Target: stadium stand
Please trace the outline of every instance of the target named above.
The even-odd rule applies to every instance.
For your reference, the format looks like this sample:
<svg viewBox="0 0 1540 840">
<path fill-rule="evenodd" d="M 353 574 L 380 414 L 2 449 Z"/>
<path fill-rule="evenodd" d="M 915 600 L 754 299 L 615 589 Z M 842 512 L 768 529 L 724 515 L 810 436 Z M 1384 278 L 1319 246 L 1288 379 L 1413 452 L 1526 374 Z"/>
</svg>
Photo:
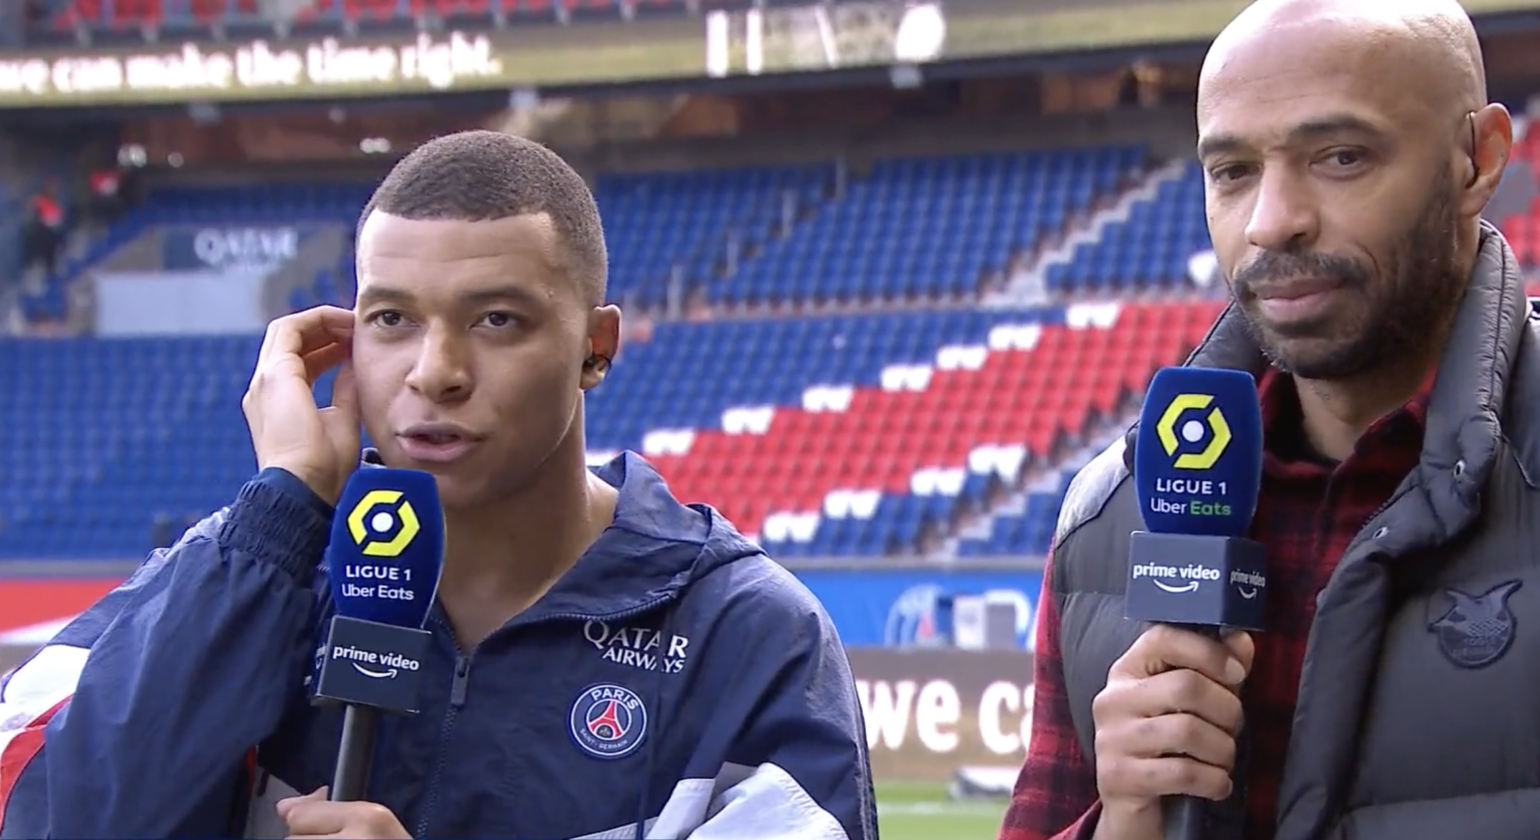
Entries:
<svg viewBox="0 0 1540 840">
<path fill-rule="evenodd" d="M 1045 235 L 1060 233 L 1069 221 L 1144 171 L 1145 155 L 1142 147 L 1113 147 L 878 161 L 869 176 L 852 181 L 846 194 L 817 209 L 793 236 L 767 244 L 763 253 L 734 276 L 712 285 L 712 297 L 727 303 L 760 303 L 785 297 L 822 301 L 976 295 L 987 271 L 1001 271 L 1012 254 L 1034 249 Z"/>
<path fill-rule="evenodd" d="M 239 407 L 258 341 L 223 338 L 9 340 L 0 356 L 0 383 L 12 397 L 0 405 L 0 422 L 7 424 L 9 445 L 0 449 L 0 508 L 7 518 L 0 540 L 0 557 L 130 557 L 145 550 L 156 515 L 180 518 L 213 509 L 227 495 L 231 475 L 249 475 L 255 467 Z"/>
<path fill-rule="evenodd" d="M 984 311 L 972 308 L 666 323 L 622 353 L 617 375 L 590 397 L 594 458 L 625 447 L 653 458 L 683 497 L 710 500 L 783 555 L 878 555 L 912 550 L 926 523 L 951 523 L 961 509 L 979 510 L 992 482 L 1016 483 L 1026 463 L 1047 466 L 1094 421 L 1115 416 L 1157 365 L 1179 359 L 1212 314 L 1207 304 L 1079 305 Z M 832 270 L 781 294 L 869 297 L 968 290 L 980 272 L 1061 229 L 1140 175 L 1145 161 L 1136 147 L 885 161 L 835 196 L 829 167 L 762 167 L 711 172 L 605 175 L 595 188 L 608 223 L 616 299 L 659 290 L 670 276 L 685 276 L 717 290 L 753 288 L 762 278 L 816 264 L 840 241 L 860 245 Z M 143 547 L 156 516 L 179 518 L 217 505 L 253 466 L 238 407 L 258 341 L 253 336 L 14 342 L 0 361 L 0 388 L 22 396 L 2 412 L 18 436 L 0 475 L 0 505 L 10 513 L 0 553 L 10 556 L 108 557 Z M 118 224 L 32 306 L 63 305 L 67 281 L 132 244 L 182 224 L 310 222 L 350 228 L 367 191 L 360 185 L 161 189 Z M 1005 517 L 959 552 L 1039 552 L 1047 526 Z M 289 299 L 292 306 L 349 297 L 352 278 L 345 257 L 328 265 Z M 714 277 L 733 243 L 756 243 L 733 278 Z M 893 270 L 928 253 L 965 255 L 950 262 L 924 261 L 906 274 Z M 802 220 L 782 230 L 788 197 Z M 889 263 L 881 256 L 896 247 L 902 259 Z"/>
<path fill-rule="evenodd" d="M 610 293 L 614 299 L 654 306 L 666 295 L 670 277 L 705 278 L 719 265 L 731 241 L 758 242 L 769 236 L 786 200 L 803 207 L 821 200 L 831 180 L 832 166 L 744 168 L 640 175 L 608 174 L 601 176 L 594 190 L 604 214 L 611 262 Z M 69 301 L 68 287 L 91 267 L 177 227 L 220 225 L 237 226 L 304 225 L 350 232 L 370 192 L 371 184 L 269 184 L 248 187 L 164 188 L 151 191 L 143 202 L 55 276 L 44 291 L 23 299 L 29 318 L 61 318 Z M 341 300 L 352 293 L 352 267 L 347 252 L 338 252 L 316 276 L 313 286 L 298 289 L 291 302 L 297 308 L 312 302 Z"/>
<path fill-rule="evenodd" d="M 347 184 L 324 184 L 304 185 L 276 184 L 259 186 L 185 189 L 172 187 L 157 190 L 62 267 L 41 292 L 23 297 L 24 310 L 31 319 L 62 318 L 69 304 L 69 285 L 81 278 L 88 269 L 139 243 L 153 244 L 158 235 L 179 226 L 289 224 L 309 223 L 348 229 L 370 193 L 367 187 Z"/>
<path fill-rule="evenodd" d="M 759 304 L 787 299 L 819 302 L 884 299 L 964 299 L 975 296 L 991 272 L 1000 273 L 1013 254 L 1029 251 L 1148 170 L 1144 148 L 1135 146 L 879 161 L 868 177 L 852 180 L 843 194 L 835 194 L 834 165 L 753 167 L 690 172 L 600 175 L 594 189 L 606 220 L 612 270 L 609 290 L 614 299 L 651 307 L 667 296 L 671 280 L 706 287 L 709 296 L 727 304 Z M 240 188 L 160 189 L 64 267 L 42 291 L 23 300 L 29 319 L 61 318 L 69 304 L 68 288 L 86 269 L 177 225 L 295 223 L 350 228 L 367 196 L 367 186 L 267 184 Z M 294 306 L 346 298 L 352 283 L 348 254 L 339 252 L 308 288 L 297 288 L 290 300 Z M 719 276 L 730 265 L 738 268 L 729 278 Z"/>
<path fill-rule="evenodd" d="M 721 325 L 717 336 L 695 327 L 660 336 L 643 349 L 648 376 L 628 379 L 635 392 L 616 391 L 594 402 L 597 441 L 629 438 L 612 432 L 611 422 L 652 426 L 640 446 L 684 497 L 715 500 L 744 530 L 757 534 L 779 557 L 900 554 L 915 543 L 926 519 L 949 521 L 960 499 L 979 500 L 993 477 L 1015 481 L 1025 461 L 1047 462 L 1061 439 L 1078 437 L 1098 417 L 1113 416 L 1146 382 L 1157 366 L 1182 358 L 1212 321 L 1215 304 L 1086 305 L 1033 312 L 934 312 Z M 1005 527 L 985 545 L 1006 554 L 1042 553 L 1046 531 Z M 779 389 L 729 398 L 730 391 L 767 386 Z M 610 401 L 622 403 L 634 419 L 604 410 Z M 682 421 L 672 428 L 656 427 L 670 413 Z M 676 387 L 646 388 L 659 381 Z"/>
<path fill-rule="evenodd" d="M 1133 204 L 1126 219 L 1109 222 L 1098 239 L 1077 245 L 1067 262 L 1048 267 L 1046 283 L 1055 292 L 1086 291 L 1115 294 L 1178 283 L 1186 284 L 1187 263 L 1192 254 L 1210 246 L 1204 209 L 1202 169 L 1193 163 L 1184 168 L 1178 179 L 1160 183 L 1152 200 Z"/>
<path fill-rule="evenodd" d="M 1123 426 L 1154 368 L 1181 361 L 1222 305 L 1190 296 L 1185 261 L 1204 246 L 1200 175 L 1193 166 L 1156 168 L 1137 147 L 886 160 L 840 187 L 832 166 L 764 167 L 689 173 L 607 174 L 597 182 L 614 264 L 612 298 L 655 303 L 671 280 L 682 280 L 724 303 L 795 299 L 921 300 L 903 311 L 733 315 L 702 323 L 668 320 L 624 350 L 615 376 L 590 396 L 590 444 L 596 460 L 624 447 L 641 451 L 658 464 L 681 497 L 711 501 L 780 556 L 871 556 L 914 551 L 927 530 L 947 535 L 944 551 L 962 557 L 1043 553 L 1068 478 L 1088 454 Z M 259 339 L 252 336 L 121 340 L 12 341 L 0 353 L 0 392 L 15 395 L 0 410 L 15 443 L 0 454 L 0 557 L 87 557 L 140 553 L 157 516 L 177 519 L 219 505 L 253 466 L 238 405 Z M 350 230 L 366 187 L 338 185 L 157 190 L 29 307 L 63 306 L 69 279 L 133 243 L 179 224 L 307 219 Z M 1059 303 L 994 310 L 926 303 L 925 298 L 970 297 L 982 276 L 1072 227 L 1096 233 L 1046 273 Z M 344 248 L 288 299 L 295 307 L 351 296 L 351 264 Z M 1536 260 L 1538 204 L 1504 223 L 1526 263 Z M 1135 304 L 1126 293 L 1155 288 L 1167 294 Z M 1533 160 L 1538 143 L 1526 132 L 1520 153 Z"/>
<path fill-rule="evenodd" d="M 676 173 L 606 174 L 599 177 L 594 191 L 606 224 L 607 246 L 611 262 L 610 287 L 612 298 L 654 306 L 666 295 L 668 281 L 676 276 L 685 282 L 702 280 L 716 273 L 733 247 L 769 241 L 787 209 L 811 208 L 824 200 L 832 186 L 833 165 L 796 167 L 748 167 Z"/>
<path fill-rule="evenodd" d="M 0 277 L 20 278 L 24 259 L 22 223 L 25 215 L 24 199 L 16 186 L 7 179 L 0 179 Z M 15 291 L 3 288 L 4 282 L 0 280 L 0 301 L 7 301 Z"/>
<path fill-rule="evenodd" d="M 1520 262 L 1530 269 L 1540 265 L 1540 193 L 1530 199 L 1529 205 L 1524 211 L 1515 213 L 1502 220 L 1502 228 Z M 1517 137 L 1512 157 L 1526 162 L 1532 167 L 1540 166 L 1540 132 L 1529 130 L 1521 131 L 1516 128 Z"/>
<path fill-rule="evenodd" d="M 883 555 L 912 546 L 925 519 L 949 519 L 959 499 L 978 499 L 992 475 L 1015 479 L 1024 461 L 1049 458 L 1061 435 L 1077 436 L 1095 416 L 1114 413 L 1158 365 L 1180 358 L 1213 318 L 1213 303 L 1048 308 L 1032 312 L 935 312 L 664 325 L 649 342 L 629 348 L 609 386 L 593 393 L 590 437 L 595 459 L 623 446 L 647 453 L 683 498 L 708 499 L 782 555 Z M 0 358 L 0 387 L 17 396 L 0 411 L 14 444 L 0 454 L 0 508 L 9 511 L 0 556 L 112 557 L 144 544 L 155 517 L 179 517 L 216 506 L 254 466 L 238 408 L 259 339 L 250 336 L 113 340 L 12 340 Z M 968 552 L 1030 553 L 1041 549 L 1048 522 L 999 519 L 993 537 Z"/>
</svg>

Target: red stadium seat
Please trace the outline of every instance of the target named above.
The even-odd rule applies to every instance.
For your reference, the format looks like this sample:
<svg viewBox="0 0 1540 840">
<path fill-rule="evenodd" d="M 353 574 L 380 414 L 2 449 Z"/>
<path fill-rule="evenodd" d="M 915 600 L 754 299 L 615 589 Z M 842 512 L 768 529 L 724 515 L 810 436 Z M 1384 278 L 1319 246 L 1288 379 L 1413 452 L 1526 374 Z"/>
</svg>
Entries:
<svg viewBox="0 0 1540 840">
<path fill-rule="evenodd" d="M 61 28 L 72 28 L 78 25 L 99 25 L 104 23 L 104 12 L 101 0 L 76 0 L 69 4 L 65 8 L 55 19 L 55 25 Z"/>
<path fill-rule="evenodd" d="M 115 0 L 112 9 L 114 15 L 113 24 L 119 27 L 133 27 L 145 25 L 158 25 L 162 20 L 162 9 L 161 0 Z"/>
<path fill-rule="evenodd" d="M 344 0 L 344 12 L 350 19 L 361 20 L 385 21 L 398 18 L 401 8 L 400 0 Z"/>
<path fill-rule="evenodd" d="M 224 0 L 190 0 L 190 9 L 193 16 L 199 23 L 212 23 L 217 22 L 225 18 L 229 10 L 229 4 Z"/>
<path fill-rule="evenodd" d="M 472 17 L 489 15 L 491 8 L 491 0 L 409 0 L 408 15 L 416 17 L 432 14 L 442 18 Z"/>
</svg>

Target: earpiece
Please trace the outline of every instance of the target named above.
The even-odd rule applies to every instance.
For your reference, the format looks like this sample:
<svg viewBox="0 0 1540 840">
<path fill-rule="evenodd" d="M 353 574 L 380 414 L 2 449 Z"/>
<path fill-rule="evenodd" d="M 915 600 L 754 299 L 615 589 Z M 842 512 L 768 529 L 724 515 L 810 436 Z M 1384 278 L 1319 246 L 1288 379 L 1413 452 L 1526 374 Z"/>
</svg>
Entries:
<svg viewBox="0 0 1540 840">
<path fill-rule="evenodd" d="M 605 372 L 611 364 L 611 359 L 601 354 L 593 354 L 586 359 L 584 363 L 584 368 L 597 372 Z"/>
<path fill-rule="evenodd" d="M 1472 173 L 1465 189 L 1473 188 L 1480 178 L 1481 171 L 1478 159 L 1478 140 L 1476 127 L 1474 123 L 1475 111 L 1467 112 L 1470 137 L 1470 150 L 1469 157 L 1472 167 Z"/>
</svg>

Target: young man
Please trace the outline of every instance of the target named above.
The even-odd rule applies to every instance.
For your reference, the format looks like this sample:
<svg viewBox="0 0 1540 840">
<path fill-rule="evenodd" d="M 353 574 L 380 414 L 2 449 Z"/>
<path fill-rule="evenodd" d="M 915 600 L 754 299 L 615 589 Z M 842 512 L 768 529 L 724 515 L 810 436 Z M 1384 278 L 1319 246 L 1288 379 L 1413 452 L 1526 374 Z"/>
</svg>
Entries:
<svg viewBox="0 0 1540 840">
<path fill-rule="evenodd" d="M 200 523 L 66 629 L 9 679 L 0 708 L 0 837 L 337 836 L 341 837 L 876 838 L 875 815 L 863 723 L 848 661 L 826 613 L 806 589 L 706 505 L 680 505 L 644 460 L 626 453 L 595 472 L 585 467 L 583 392 L 602 383 L 618 344 L 620 313 L 604 303 L 606 255 L 598 212 L 582 178 L 542 146 L 500 133 L 476 132 L 443 137 L 411 153 L 385 180 L 361 218 L 356 310 L 321 307 L 280 319 L 269 328 L 244 405 L 261 469 L 232 505 Z M 450 548 L 428 629 L 434 636 L 418 715 L 390 719 L 382 734 L 367 802 L 326 802 L 340 731 L 340 713 L 308 705 L 305 676 L 331 604 L 320 564 L 335 501 L 358 460 L 360 420 L 377 446 L 364 461 L 433 473 L 444 503 Z M 593 706 L 586 690 L 605 684 L 630 701 L 622 746 L 596 744 L 572 723 Z M 317 375 L 340 364 L 333 406 L 318 411 L 310 392 Z"/>
<path fill-rule="evenodd" d="M 1253 536 L 1268 549 L 1266 632 L 1218 641 L 1190 632 L 1122 620 L 1130 534 L 1141 522 L 1128 462 L 1133 440 L 1119 441 L 1078 475 L 1064 504 L 1042 600 L 1031 745 L 1001 839 L 1159 840 L 1163 797 L 1182 794 L 1208 799 L 1207 840 L 1400 840 L 1533 838 L 1540 823 L 1540 600 L 1535 523 L 1540 520 L 1540 346 L 1515 254 L 1480 214 L 1500 183 L 1513 141 L 1509 113 L 1488 101 L 1480 48 L 1468 17 L 1454 0 L 1263 0 L 1250 6 L 1215 40 L 1200 77 L 1197 121 L 1211 237 L 1235 300 L 1188 364 L 1254 372 L 1263 402 L 1265 465 Z"/>
</svg>

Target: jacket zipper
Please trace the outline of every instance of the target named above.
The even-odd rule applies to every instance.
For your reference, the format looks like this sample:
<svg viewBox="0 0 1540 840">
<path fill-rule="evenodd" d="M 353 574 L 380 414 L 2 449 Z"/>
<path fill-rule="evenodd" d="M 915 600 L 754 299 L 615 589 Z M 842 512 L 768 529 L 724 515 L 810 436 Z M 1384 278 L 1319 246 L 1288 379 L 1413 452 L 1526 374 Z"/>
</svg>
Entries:
<svg viewBox="0 0 1540 840">
<path fill-rule="evenodd" d="M 1392 493 L 1392 495 L 1379 505 L 1375 512 L 1365 519 L 1362 527 L 1366 528 L 1371 523 L 1386 510 L 1404 494 L 1400 494 Z"/>
<path fill-rule="evenodd" d="M 449 706 L 441 726 L 435 764 L 428 785 L 415 836 L 421 838 L 429 836 L 428 830 L 436 808 L 442 774 L 447 764 L 448 745 L 459 710 L 465 705 L 471 659 L 475 652 L 468 654 L 460 651 L 456 643 L 457 655 L 451 689 Z M 435 617 L 430 619 L 453 639 L 453 631 L 446 623 Z"/>
<path fill-rule="evenodd" d="M 430 776 L 422 809 L 414 836 L 424 838 L 429 836 L 429 829 L 437 807 L 442 775 L 447 765 L 449 739 L 459 711 L 466 704 L 469 672 L 474 651 L 468 654 L 460 651 L 456 642 L 457 655 L 450 696 L 450 704 L 440 730 L 434 768 Z M 575 613 L 564 613 L 542 616 L 525 624 L 553 621 L 580 620 L 618 621 L 651 611 L 674 599 L 675 595 L 667 595 L 626 610 L 600 616 Z M 453 639 L 453 630 L 442 620 L 435 616 L 429 619 Z M 505 630 L 522 625 L 516 618 Z"/>
<path fill-rule="evenodd" d="M 1370 524 L 1388 509 L 1400 497 L 1397 495 L 1392 495 L 1392 497 L 1383 502 L 1375 511 L 1364 520 L 1359 532 L 1358 537 L 1362 536 L 1364 530 L 1368 528 Z M 1353 539 L 1354 544 L 1358 543 L 1358 538 Z"/>
</svg>

